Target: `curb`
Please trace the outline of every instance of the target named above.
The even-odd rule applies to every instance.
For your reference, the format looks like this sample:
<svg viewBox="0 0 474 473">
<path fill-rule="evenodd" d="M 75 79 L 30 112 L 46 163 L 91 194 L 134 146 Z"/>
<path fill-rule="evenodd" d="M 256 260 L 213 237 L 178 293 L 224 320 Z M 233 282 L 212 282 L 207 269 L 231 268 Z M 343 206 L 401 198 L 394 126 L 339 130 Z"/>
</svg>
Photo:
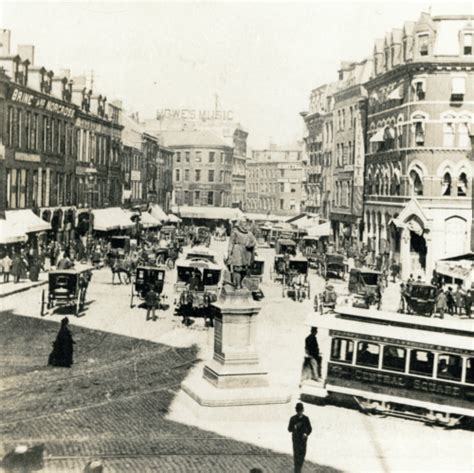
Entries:
<svg viewBox="0 0 474 473">
<path fill-rule="evenodd" d="M 45 285 L 49 282 L 46 280 L 44 281 L 39 281 L 27 286 L 15 289 L 12 289 L 11 291 L 4 293 L 0 294 L 0 299 L 19 293 L 24 292 L 30 289 L 38 287 L 44 285 Z"/>
</svg>

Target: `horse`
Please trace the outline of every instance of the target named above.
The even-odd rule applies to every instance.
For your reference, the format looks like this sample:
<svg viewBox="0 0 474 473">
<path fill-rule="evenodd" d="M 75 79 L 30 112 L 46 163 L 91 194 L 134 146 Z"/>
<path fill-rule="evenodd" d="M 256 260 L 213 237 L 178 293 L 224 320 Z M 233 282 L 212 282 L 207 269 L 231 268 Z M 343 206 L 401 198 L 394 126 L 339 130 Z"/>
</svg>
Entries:
<svg viewBox="0 0 474 473">
<path fill-rule="evenodd" d="M 124 283 L 129 284 L 131 280 L 132 268 L 132 262 L 128 259 L 122 259 L 117 258 L 110 262 L 110 266 L 112 273 L 112 284 L 115 284 L 115 275 L 118 275 L 119 283 L 122 284 L 121 274 L 123 273 L 126 278 Z"/>
</svg>

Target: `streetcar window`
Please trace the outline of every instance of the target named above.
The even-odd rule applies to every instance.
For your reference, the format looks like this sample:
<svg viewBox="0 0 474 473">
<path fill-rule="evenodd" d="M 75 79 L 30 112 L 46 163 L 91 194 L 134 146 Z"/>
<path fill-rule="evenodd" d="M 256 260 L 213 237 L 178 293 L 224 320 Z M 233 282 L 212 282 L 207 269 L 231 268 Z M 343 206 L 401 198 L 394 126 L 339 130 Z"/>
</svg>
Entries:
<svg viewBox="0 0 474 473">
<path fill-rule="evenodd" d="M 382 365 L 383 369 L 395 371 L 399 371 L 403 372 L 405 370 L 406 360 L 406 349 L 399 347 L 386 345 L 383 350 L 383 356 Z"/>
<path fill-rule="evenodd" d="M 379 345 L 371 343 L 365 342 L 358 342 L 357 356 L 356 363 L 360 365 L 375 367 L 378 367 L 380 349 Z"/>
<path fill-rule="evenodd" d="M 474 384 L 474 358 L 468 358 L 466 361 L 466 383 Z"/>
<path fill-rule="evenodd" d="M 411 352 L 409 372 L 413 374 L 419 374 L 429 376 L 433 376 L 434 357 L 433 353 L 423 350 L 412 350 Z"/>
<path fill-rule="evenodd" d="M 456 355 L 444 354 L 440 354 L 438 358 L 438 368 L 437 377 L 443 379 L 453 380 L 457 381 L 461 381 L 462 365 L 462 360 L 460 356 Z"/>
<path fill-rule="evenodd" d="M 331 360 L 350 363 L 352 362 L 354 347 L 354 342 L 351 340 L 339 338 L 334 338 L 332 341 L 331 356 Z"/>
</svg>

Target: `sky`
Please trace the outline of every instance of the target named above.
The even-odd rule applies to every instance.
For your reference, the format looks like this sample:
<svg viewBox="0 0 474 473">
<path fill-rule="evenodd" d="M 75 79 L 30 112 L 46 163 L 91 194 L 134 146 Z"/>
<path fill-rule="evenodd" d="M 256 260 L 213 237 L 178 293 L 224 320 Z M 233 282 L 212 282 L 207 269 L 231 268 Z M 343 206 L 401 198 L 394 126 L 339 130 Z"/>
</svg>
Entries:
<svg viewBox="0 0 474 473">
<path fill-rule="evenodd" d="M 217 94 L 220 110 L 231 110 L 249 134 L 248 142 L 251 148 L 265 147 L 271 142 L 284 146 L 293 143 L 303 135 L 303 121 L 298 113 L 308 109 L 310 90 L 335 79 L 341 61 L 359 61 L 370 55 L 375 40 L 393 28 L 402 28 L 404 21 L 419 19 L 420 11 L 428 11 L 432 6 L 432 14 L 474 14 L 472 2 L 411 2 L 344 2 L 340 1 L 322 2 L 113 2 L 0 2 L 0 27 L 12 30 L 12 52 L 16 52 L 17 44 L 35 44 L 35 64 L 57 71 L 70 68 L 72 76 L 94 73 L 94 92 L 105 94 L 110 99 L 121 99 L 127 112 L 139 112 L 141 118 L 154 118 L 157 109 L 214 109 Z"/>
</svg>

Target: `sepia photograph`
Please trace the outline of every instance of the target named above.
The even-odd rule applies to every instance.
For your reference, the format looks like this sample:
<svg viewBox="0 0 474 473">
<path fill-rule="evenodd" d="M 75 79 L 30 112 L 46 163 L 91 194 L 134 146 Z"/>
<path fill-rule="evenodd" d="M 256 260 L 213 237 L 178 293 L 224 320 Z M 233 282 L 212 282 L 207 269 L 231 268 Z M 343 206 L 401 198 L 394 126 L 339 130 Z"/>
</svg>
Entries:
<svg viewBox="0 0 474 473">
<path fill-rule="evenodd" d="M 471 1 L 111 0 L 0 0 L 0 473 L 473 473 L 474 462 L 474 5 Z"/>
</svg>

